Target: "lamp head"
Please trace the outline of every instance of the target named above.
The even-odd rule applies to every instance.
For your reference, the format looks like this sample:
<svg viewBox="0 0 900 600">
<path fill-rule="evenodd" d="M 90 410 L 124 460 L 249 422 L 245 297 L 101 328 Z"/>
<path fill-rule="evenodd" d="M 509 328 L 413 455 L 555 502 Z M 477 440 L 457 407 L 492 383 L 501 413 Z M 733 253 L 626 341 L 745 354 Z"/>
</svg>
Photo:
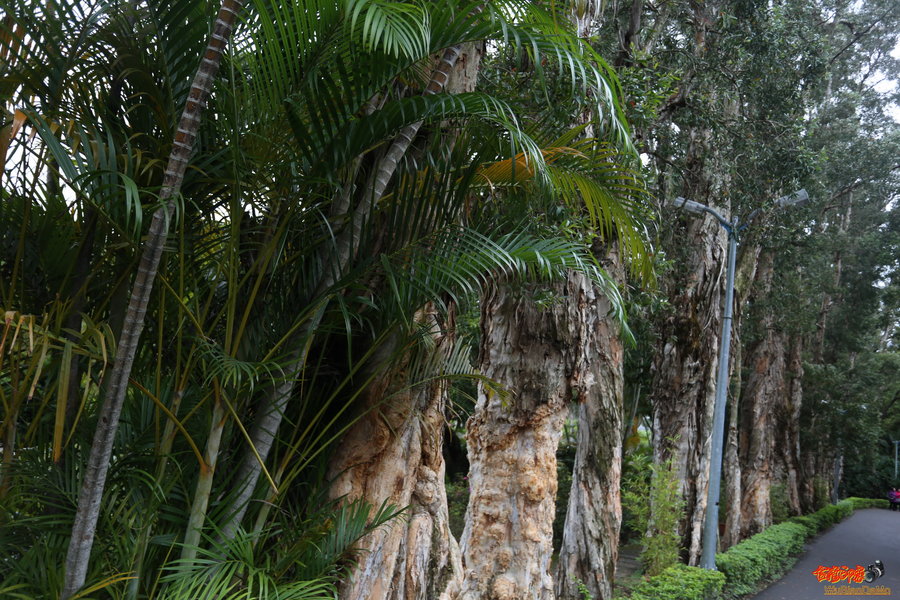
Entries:
<svg viewBox="0 0 900 600">
<path fill-rule="evenodd" d="M 779 198 L 774 201 L 774 204 L 780 208 L 784 208 L 792 206 L 801 206 L 805 204 L 809 201 L 809 195 L 805 189 L 801 189 L 801 190 Z"/>
<path fill-rule="evenodd" d="M 678 208 L 682 208 L 687 211 L 696 214 L 702 214 L 707 211 L 707 207 L 699 202 L 688 200 L 682 197 L 678 197 L 671 202 L 671 206 Z"/>
</svg>

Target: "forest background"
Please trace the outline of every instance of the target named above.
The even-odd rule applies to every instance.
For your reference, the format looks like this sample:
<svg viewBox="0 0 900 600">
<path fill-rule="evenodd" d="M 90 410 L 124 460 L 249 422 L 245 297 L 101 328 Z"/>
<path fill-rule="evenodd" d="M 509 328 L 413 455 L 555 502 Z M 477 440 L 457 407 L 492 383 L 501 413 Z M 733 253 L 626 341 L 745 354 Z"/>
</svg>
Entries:
<svg viewBox="0 0 900 600">
<path fill-rule="evenodd" d="M 726 232 L 717 222 L 670 206 L 678 195 L 743 218 L 761 209 L 739 237 L 720 533 L 722 550 L 774 523 L 848 495 L 881 497 L 897 480 L 895 440 L 900 440 L 898 89 L 900 10 L 891 0 L 834 1 L 679 0 L 565 3 L 347 0 L 336 2 L 3 1 L 0 5 L 0 178 L 0 303 L 5 316 L 0 341 L 0 596 L 15 598 L 561 598 L 610 598 L 620 537 L 670 536 L 682 561 L 697 564 L 709 481 L 709 445 L 725 291 Z M 812 199 L 806 206 L 780 209 L 771 201 L 803 187 Z"/>
</svg>

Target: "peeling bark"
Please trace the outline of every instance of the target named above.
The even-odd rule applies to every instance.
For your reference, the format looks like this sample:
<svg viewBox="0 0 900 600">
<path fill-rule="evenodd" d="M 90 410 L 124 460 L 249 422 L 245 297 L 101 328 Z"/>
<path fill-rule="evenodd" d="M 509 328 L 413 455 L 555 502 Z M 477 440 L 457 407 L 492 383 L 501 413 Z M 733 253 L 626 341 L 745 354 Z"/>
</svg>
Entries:
<svg viewBox="0 0 900 600">
<path fill-rule="evenodd" d="M 655 353 L 652 369 L 651 393 L 654 439 L 654 461 L 660 464 L 672 457 L 685 503 L 685 516 L 680 528 L 689 564 L 695 565 L 700 555 L 701 538 L 707 500 L 712 417 L 715 397 L 715 385 L 719 345 L 718 333 L 721 329 L 726 243 L 726 234 L 712 218 L 691 219 L 678 236 L 685 251 L 680 259 L 681 274 L 673 284 L 674 293 L 670 294 L 671 311 L 660 327 L 660 343 Z"/>
<path fill-rule="evenodd" d="M 747 354 L 748 378 L 741 400 L 740 450 L 742 482 L 741 523 L 741 537 L 746 538 L 765 529 L 772 523 L 770 494 L 775 475 L 774 469 L 777 416 L 777 410 L 784 396 L 785 363 L 784 356 L 785 339 L 783 332 L 776 330 L 775 315 L 770 309 L 761 316 L 760 325 L 763 334 L 752 346 Z M 757 297 L 764 300 L 770 294 L 774 269 L 774 252 L 766 251 L 761 256 L 757 276 Z"/>
<path fill-rule="evenodd" d="M 468 423 L 468 441 L 470 498 L 461 544 L 465 576 L 459 600 L 549 600 L 555 597 L 550 569 L 555 496 L 557 491 L 556 452 L 570 400 L 583 401 L 596 382 L 596 374 L 587 361 L 594 344 L 595 327 L 601 315 L 594 286 L 581 274 L 571 273 L 564 285 L 558 283 L 553 290 L 560 296 L 559 304 L 543 310 L 530 298 L 531 285 L 516 289 L 504 283 L 494 285 L 482 300 L 481 370 L 484 375 L 506 386 L 512 394 L 508 400 L 479 386 L 477 406 Z"/>
<path fill-rule="evenodd" d="M 800 417 L 803 393 L 802 381 L 804 372 L 802 363 L 803 341 L 799 335 L 790 339 L 785 376 L 785 403 L 782 409 L 779 437 L 776 447 L 778 449 L 782 467 L 783 476 L 780 480 L 785 483 L 791 515 L 802 515 L 800 497 L 800 478 L 801 466 L 800 443 Z"/>
<path fill-rule="evenodd" d="M 576 455 L 562 541 L 556 568 L 556 595 L 561 600 L 580 600 L 583 596 L 578 588 L 576 579 L 585 585 L 595 600 L 611 599 L 621 523 L 621 505 L 620 501 L 622 408 L 624 380 L 623 367 L 623 347 L 616 325 L 605 317 L 611 308 L 608 300 L 602 297 L 595 300 L 597 311 L 584 316 L 591 320 L 584 324 L 590 345 L 585 347 L 586 355 L 577 358 L 584 363 L 583 369 L 591 372 L 596 383 L 582 394 L 577 408 L 578 428 Z M 624 270 L 618 253 L 614 250 L 608 253 L 604 266 L 616 282 L 624 282 Z"/>
<path fill-rule="evenodd" d="M 444 429 L 444 411 L 447 389 L 446 382 L 437 381 L 409 389 L 404 369 L 392 369 L 366 390 L 365 414 L 349 431 L 339 445 L 331 462 L 332 497 L 350 500 L 362 498 L 376 507 L 385 502 L 407 509 L 405 517 L 378 529 L 364 538 L 358 546 L 362 552 L 359 563 L 340 589 L 341 600 L 436 600 L 458 587 L 461 573 L 459 548 L 449 529 L 449 516 L 444 481 L 445 468 L 442 452 Z M 438 335 L 438 352 L 451 341 L 450 335 Z"/>
</svg>

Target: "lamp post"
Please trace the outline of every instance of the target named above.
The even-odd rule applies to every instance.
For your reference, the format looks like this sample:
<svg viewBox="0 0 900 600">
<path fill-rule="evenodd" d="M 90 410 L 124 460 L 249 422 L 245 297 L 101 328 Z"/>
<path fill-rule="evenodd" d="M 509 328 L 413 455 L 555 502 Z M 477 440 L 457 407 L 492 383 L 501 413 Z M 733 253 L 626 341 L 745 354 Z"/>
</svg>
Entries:
<svg viewBox="0 0 900 600">
<path fill-rule="evenodd" d="M 719 506 L 724 435 L 725 413 L 728 383 L 728 371 L 733 315 L 734 276 L 736 259 L 737 240 L 740 233 L 749 226 L 761 209 L 754 210 L 743 225 L 736 216 L 730 222 L 717 211 L 701 203 L 679 197 L 672 202 L 673 207 L 682 208 L 691 213 L 701 215 L 705 213 L 713 216 L 728 234 L 729 243 L 728 248 L 725 301 L 717 375 L 710 461 L 710 470 L 708 496 L 703 535 L 700 567 L 716 571 L 715 556 L 717 547 Z M 809 200 L 808 194 L 804 188 L 793 194 L 776 199 L 773 204 L 781 208 L 803 204 Z"/>
</svg>

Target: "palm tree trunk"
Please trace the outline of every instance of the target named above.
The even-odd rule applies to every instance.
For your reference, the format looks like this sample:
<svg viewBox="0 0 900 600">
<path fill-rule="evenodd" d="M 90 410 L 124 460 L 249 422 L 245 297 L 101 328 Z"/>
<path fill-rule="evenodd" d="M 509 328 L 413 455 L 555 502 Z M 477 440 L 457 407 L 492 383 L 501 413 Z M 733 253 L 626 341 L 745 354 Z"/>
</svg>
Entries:
<svg viewBox="0 0 900 600">
<path fill-rule="evenodd" d="M 215 400 L 211 417 L 210 430 L 204 455 L 199 474 L 185 535 L 181 558 L 185 560 L 191 560 L 195 558 L 207 512 L 208 505 L 220 449 L 222 435 L 228 419 L 228 415 L 216 381 Z"/>
<path fill-rule="evenodd" d="M 200 122 L 201 111 L 209 95 L 237 14 L 242 8 L 243 0 L 222 0 L 205 53 L 193 81 L 174 139 L 160 194 L 161 207 L 154 213 L 133 286 L 124 324 L 118 343 L 115 361 L 106 391 L 79 496 L 66 562 L 66 572 L 61 598 L 66 600 L 84 586 L 115 436 L 154 281 L 167 235 L 173 207 L 171 199 L 179 193 Z"/>
</svg>

